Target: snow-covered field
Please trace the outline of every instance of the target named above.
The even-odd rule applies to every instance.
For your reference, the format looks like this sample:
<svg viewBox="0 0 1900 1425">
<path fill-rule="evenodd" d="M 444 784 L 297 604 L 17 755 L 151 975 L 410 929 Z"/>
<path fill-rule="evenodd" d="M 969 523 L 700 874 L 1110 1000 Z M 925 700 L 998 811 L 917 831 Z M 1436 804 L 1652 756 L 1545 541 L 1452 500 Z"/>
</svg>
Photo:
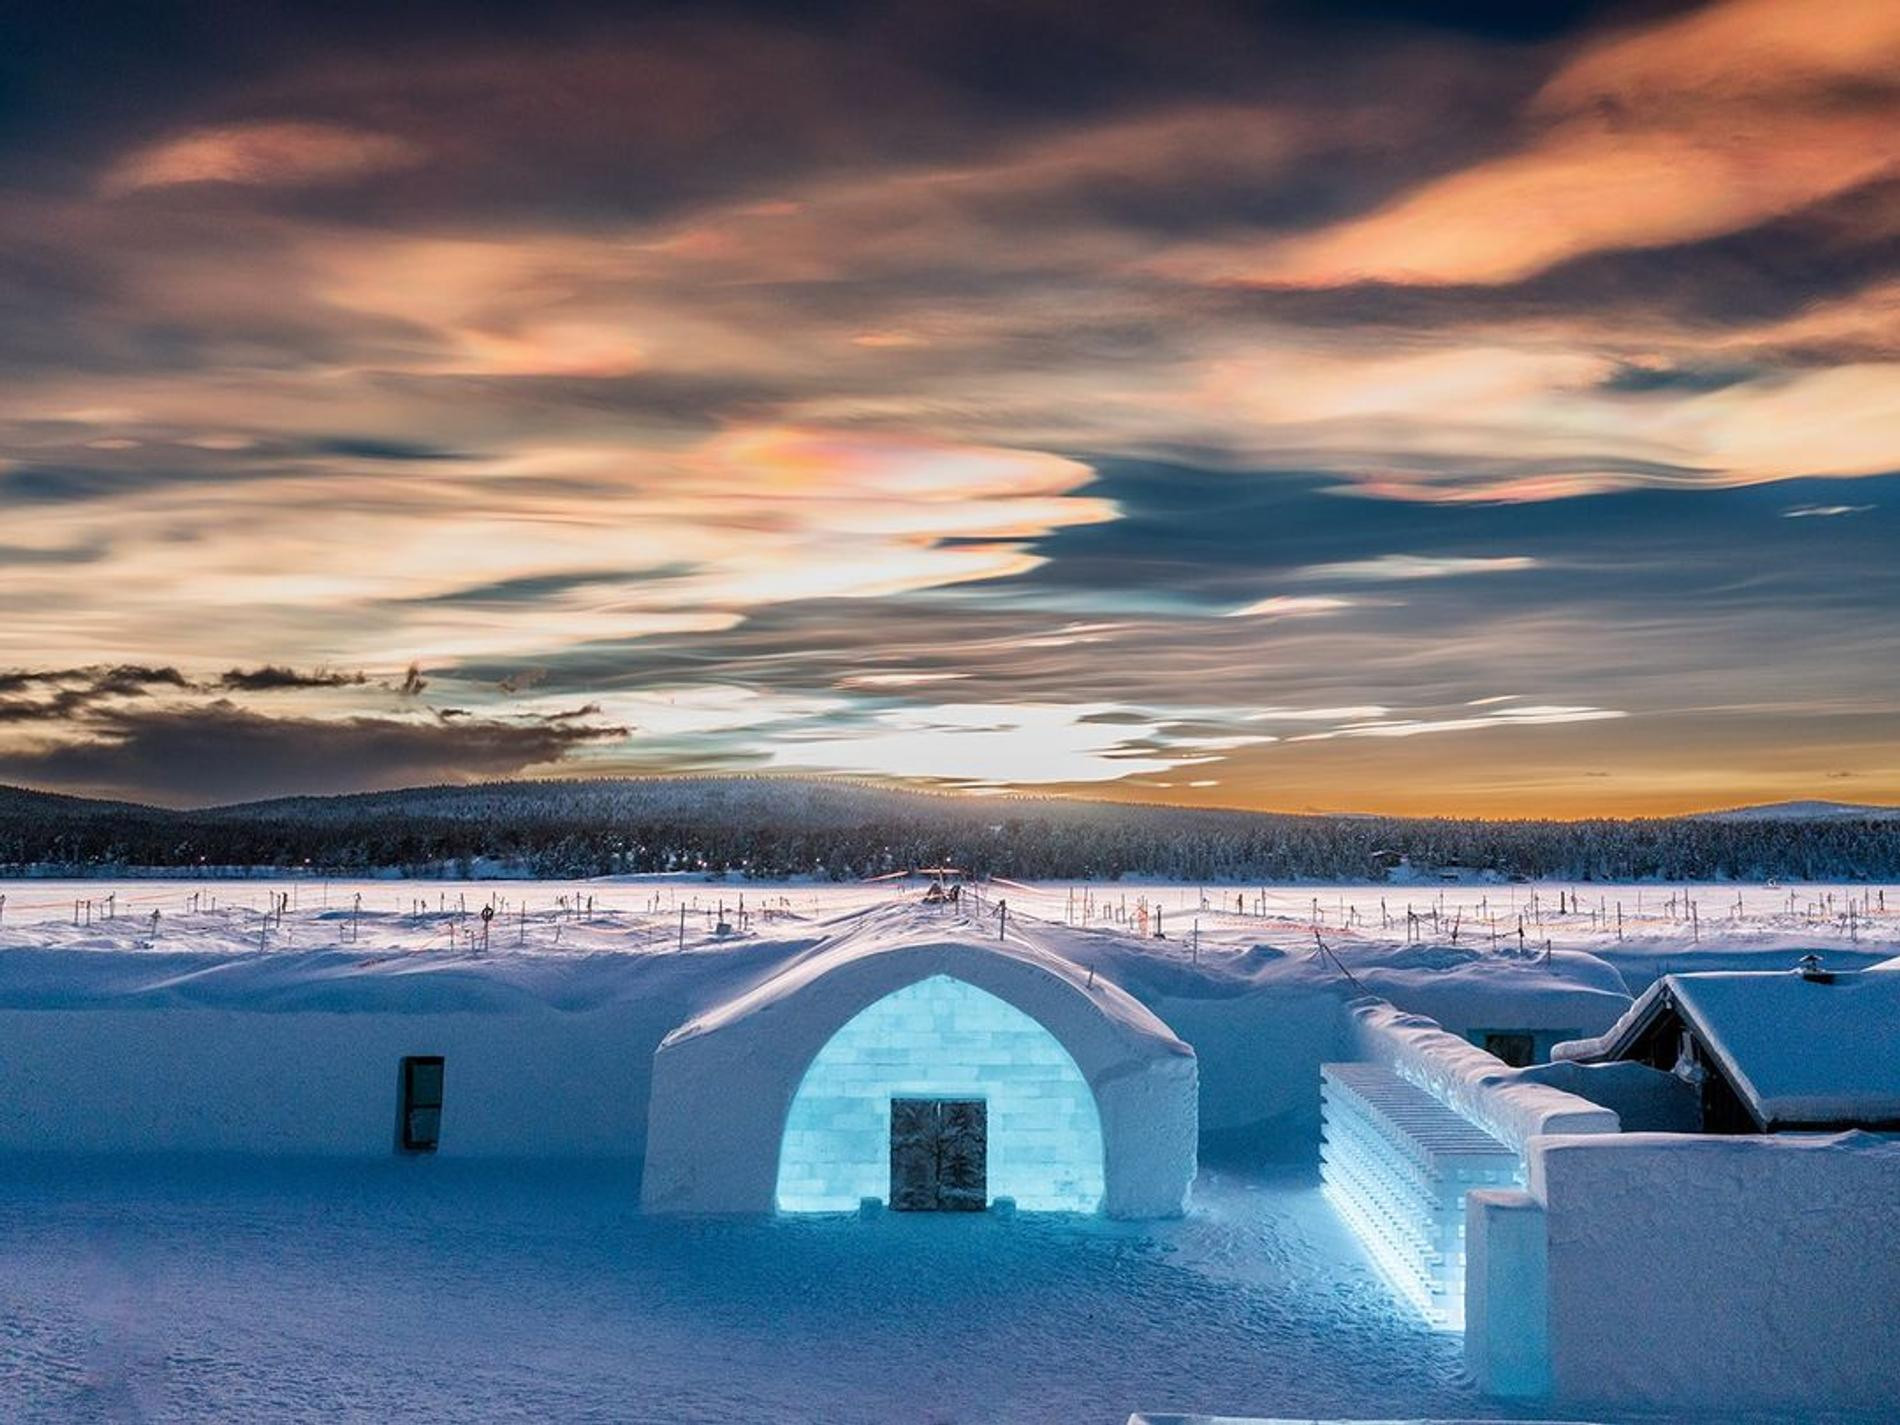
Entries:
<svg viewBox="0 0 1900 1425">
<path fill-rule="evenodd" d="M 1550 949 L 1591 953 L 1633 975 L 1632 991 L 1666 970 L 1785 963 L 1787 951 L 1815 950 L 1845 966 L 1900 954 L 1900 885 L 1674 885 L 1464 884 L 1265 888 L 1065 882 L 991 885 L 983 903 L 993 923 L 1000 900 L 1013 916 L 1091 929 L 1141 943 L 1148 954 L 1178 958 L 1269 945 L 1282 950 L 1312 950 L 1316 933 L 1335 949 L 1425 944 L 1525 957 Z M 645 952 L 714 946 L 721 912 L 734 932 L 762 932 L 923 895 L 923 881 L 832 884 L 717 882 L 683 875 L 560 882 L 504 881 L 142 880 L 0 881 L 0 948 L 16 945 L 218 951 L 312 949 L 357 945 L 382 951 Z M 497 912 L 484 934 L 480 911 L 491 904 Z"/>
</svg>

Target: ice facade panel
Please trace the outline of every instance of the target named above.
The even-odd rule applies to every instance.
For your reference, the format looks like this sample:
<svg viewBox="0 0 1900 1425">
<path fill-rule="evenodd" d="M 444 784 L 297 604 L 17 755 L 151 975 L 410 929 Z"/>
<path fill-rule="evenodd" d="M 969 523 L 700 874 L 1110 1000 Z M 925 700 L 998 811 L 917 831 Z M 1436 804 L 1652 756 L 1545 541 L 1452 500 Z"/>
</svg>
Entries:
<svg viewBox="0 0 1900 1425">
<path fill-rule="evenodd" d="M 1522 1186 L 1522 1162 L 1515 1152 L 1419 1088 L 1380 1066 L 1368 1064 L 1322 1065 L 1322 1176 L 1328 1196 L 1394 1287 L 1436 1327 L 1463 1330 L 1465 1287 L 1465 1194 L 1472 1188 Z"/>
<path fill-rule="evenodd" d="M 1003 1000 L 954 977 L 937 974 L 875 1001 L 838 1030 L 809 1064 L 788 1112 L 781 1145 L 776 1195 L 779 1210 L 787 1212 L 851 1211 L 866 1197 L 887 1198 L 890 1190 L 890 1108 L 892 1098 L 978 1099 L 987 1103 L 988 1199 L 1011 1198 L 1022 1211 L 1097 1211 L 1104 1196 L 1104 1153 L 1099 1115 L 1092 1091 L 1066 1048 L 1035 1019 Z"/>
</svg>

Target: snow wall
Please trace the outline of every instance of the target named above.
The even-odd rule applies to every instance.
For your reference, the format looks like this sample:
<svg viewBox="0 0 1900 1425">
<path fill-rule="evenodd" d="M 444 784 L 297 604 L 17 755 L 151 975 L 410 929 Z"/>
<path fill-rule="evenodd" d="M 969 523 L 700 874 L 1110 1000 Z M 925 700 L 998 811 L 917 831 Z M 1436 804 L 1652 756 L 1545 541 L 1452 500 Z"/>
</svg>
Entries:
<svg viewBox="0 0 1900 1425">
<path fill-rule="evenodd" d="M 212 1152 L 373 1156 L 394 1152 L 400 1058 L 440 1053 L 447 1061 L 440 1156 L 643 1159 L 656 1049 L 671 1031 L 859 934 L 850 917 L 695 953 L 473 957 L 371 946 L 260 953 L 13 947 L 0 954 L 0 1152 Z M 1196 1054 L 1202 1157 L 1315 1159 L 1319 1147 L 1320 1063 L 1359 1057 L 1343 978 L 1309 956 L 1263 947 L 1189 963 L 1119 937 L 1038 925 L 1034 937 L 1074 979 L 1143 1006 Z M 1360 964 L 1356 974 L 1399 1007 L 1431 1014 L 1451 1028 L 1565 1026 L 1601 1033 L 1629 1003 L 1626 997 L 1507 963 L 1450 970 L 1384 961 Z M 863 918 L 863 934 L 940 940 L 952 921 L 901 906 Z"/>
<path fill-rule="evenodd" d="M 1467 1206 L 1484 1183 L 1524 1182 L 1526 1146 L 1542 1133 L 1615 1134 L 1620 1126 L 1615 1112 L 1550 1086 L 1522 1080 L 1501 1061 L 1421 1015 L 1409 1014 L 1372 995 L 1346 1005 L 1347 1037 L 1354 1057 L 1427 1097 L 1442 1117 L 1403 1106 L 1367 1131 L 1368 1113 L 1356 1110 L 1352 1092 L 1329 1093 L 1324 1137 L 1327 1191 L 1393 1284 L 1436 1326 L 1464 1330 L 1475 1270 L 1468 1246 Z M 1483 1137 L 1447 1131 L 1446 1123 L 1474 1125 Z"/>
<path fill-rule="evenodd" d="M 655 1055 L 642 1204 L 651 1212 L 769 1213 L 777 1200 L 781 1144 L 795 1097 L 810 1068 L 841 1031 L 874 1005 L 913 986 L 940 976 L 973 987 L 1040 1025 L 1071 1060 L 1093 1094 L 1102 1153 L 1101 1208 L 1111 1217 L 1138 1218 L 1180 1214 L 1198 1164 L 1197 1067 L 1193 1051 L 1137 1001 L 1110 983 L 1032 949 L 954 941 L 897 944 L 846 941 L 792 967 L 759 987 L 700 1016 L 668 1036 Z M 919 1079 L 920 1092 L 940 1092 L 937 1079 Z M 1020 1072 L 1045 1076 L 1047 1067 L 1023 1062 Z"/>
<path fill-rule="evenodd" d="M 1553 1395 L 1582 1403 L 1786 1408 L 1799 1411 L 1892 1405 L 1900 1383 L 1900 1139 L 1872 1134 L 1719 1136 L 1646 1134 L 1541 1137 L 1529 1145 L 1529 1191 L 1474 1191 L 1468 1198 L 1467 1360 L 1483 1389 L 1492 1394 Z"/>
<path fill-rule="evenodd" d="M 1615 1134 L 1620 1126 L 1615 1112 L 1565 1091 L 1523 1079 L 1496 1058 L 1420 1015 L 1406 1013 L 1382 1000 L 1368 997 L 1353 1001 L 1347 1009 L 1352 1043 L 1360 1060 L 1384 1065 L 1522 1154 L 1533 1137 L 1548 1134 Z"/>
<path fill-rule="evenodd" d="M 544 1008 L 510 1013 L 280 1013 L 213 1009 L 0 1011 L 0 1151 L 240 1153 L 291 1156 L 377 1156 L 395 1152 L 401 1060 L 406 1056 L 442 1055 L 446 1066 L 440 1152 L 444 1156 L 548 1158 L 638 1158 L 644 1137 L 646 1056 L 641 1050 L 665 1031 L 628 1008 L 573 1015 Z"/>
</svg>

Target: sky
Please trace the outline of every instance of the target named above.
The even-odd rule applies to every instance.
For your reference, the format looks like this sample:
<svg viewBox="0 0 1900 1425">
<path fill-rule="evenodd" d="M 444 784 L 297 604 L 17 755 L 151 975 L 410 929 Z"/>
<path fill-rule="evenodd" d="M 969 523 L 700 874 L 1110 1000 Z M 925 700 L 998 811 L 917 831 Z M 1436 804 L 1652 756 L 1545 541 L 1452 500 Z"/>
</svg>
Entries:
<svg viewBox="0 0 1900 1425">
<path fill-rule="evenodd" d="M 1302 811 L 1558 817 L 1671 813 L 1789 798 L 1900 802 L 1900 15 L 1892 0 L 1179 3 L 372 4 L 73 3 L 8 8 L 0 32 L 0 783 L 181 805 L 492 778 L 696 772 L 833 772 L 928 785 Z"/>
</svg>

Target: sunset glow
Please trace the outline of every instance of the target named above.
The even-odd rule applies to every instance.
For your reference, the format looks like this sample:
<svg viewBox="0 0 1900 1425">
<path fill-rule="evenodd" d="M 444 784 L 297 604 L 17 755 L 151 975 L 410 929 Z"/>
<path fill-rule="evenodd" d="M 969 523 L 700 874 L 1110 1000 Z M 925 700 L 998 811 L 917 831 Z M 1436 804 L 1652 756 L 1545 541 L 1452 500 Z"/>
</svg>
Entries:
<svg viewBox="0 0 1900 1425">
<path fill-rule="evenodd" d="M 495 777 L 699 771 L 834 772 L 990 793 L 1017 788 L 1270 809 L 1563 816 L 1671 812 L 1785 798 L 1900 799 L 1900 7 L 1877 0 L 1667 0 L 1648 5 L 1188 6 L 1156 26 L 1080 23 L 1044 6 L 640 9 L 576 5 L 289 24 L 268 5 L 215 28 L 183 11 L 144 28 L 46 12 L 21 21 L 0 70 L 0 783 L 181 804 Z"/>
</svg>

